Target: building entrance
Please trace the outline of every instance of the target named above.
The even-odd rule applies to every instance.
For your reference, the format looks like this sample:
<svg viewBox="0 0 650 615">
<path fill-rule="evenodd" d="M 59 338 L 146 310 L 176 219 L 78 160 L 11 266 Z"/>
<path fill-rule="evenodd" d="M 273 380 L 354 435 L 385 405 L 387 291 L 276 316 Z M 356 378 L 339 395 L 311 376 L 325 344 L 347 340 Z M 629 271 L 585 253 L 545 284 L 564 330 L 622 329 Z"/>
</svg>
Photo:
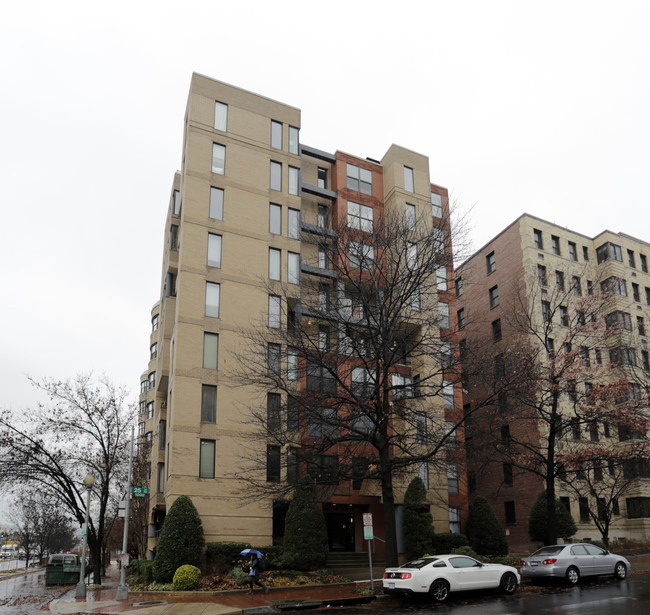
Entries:
<svg viewBox="0 0 650 615">
<path fill-rule="evenodd" d="M 327 513 L 326 518 L 329 546 L 330 551 L 355 551 L 355 539 L 354 516 L 352 512 L 349 513 Z"/>
</svg>

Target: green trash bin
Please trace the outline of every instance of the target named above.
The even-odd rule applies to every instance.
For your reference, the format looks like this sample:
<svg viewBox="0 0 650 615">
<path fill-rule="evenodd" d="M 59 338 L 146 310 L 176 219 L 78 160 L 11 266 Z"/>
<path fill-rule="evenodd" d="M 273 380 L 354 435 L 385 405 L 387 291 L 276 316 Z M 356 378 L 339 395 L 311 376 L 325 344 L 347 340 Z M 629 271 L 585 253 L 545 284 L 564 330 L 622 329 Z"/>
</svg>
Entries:
<svg viewBox="0 0 650 615">
<path fill-rule="evenodd" d="M 46 586 L 53 585 L 63 585 L 78 584 L 80 577 L 80 570 L 81 568 L 79 556 L 74 554 L 55 554 L 50 556 L 46 568 L 46 573 L 45 578 Z"/>
</svg>

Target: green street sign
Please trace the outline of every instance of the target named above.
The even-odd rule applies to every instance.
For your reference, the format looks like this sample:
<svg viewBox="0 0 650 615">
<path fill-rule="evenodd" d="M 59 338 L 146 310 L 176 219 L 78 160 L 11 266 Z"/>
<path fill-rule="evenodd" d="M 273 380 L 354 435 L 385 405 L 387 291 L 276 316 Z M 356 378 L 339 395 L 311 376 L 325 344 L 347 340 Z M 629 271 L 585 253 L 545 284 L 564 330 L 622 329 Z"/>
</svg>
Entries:
<svg viewBox="0 0 650 615">
<path fill-rule="evenodd" d="M 132 487 L 131 492 L 132 490 L 132 494 L 136 497 L 143 497 L 148 494 L 149 494 L 149 488 L 145 487 Z"/>
</svg>

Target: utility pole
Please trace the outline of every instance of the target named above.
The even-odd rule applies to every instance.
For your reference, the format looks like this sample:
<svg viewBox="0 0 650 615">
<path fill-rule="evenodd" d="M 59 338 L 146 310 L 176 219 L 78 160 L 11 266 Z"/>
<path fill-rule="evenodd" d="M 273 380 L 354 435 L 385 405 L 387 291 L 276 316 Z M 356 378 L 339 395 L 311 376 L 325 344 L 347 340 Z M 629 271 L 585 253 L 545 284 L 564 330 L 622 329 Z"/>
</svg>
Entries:
<svg viewBox="0 0 650 615">
<path fill-rule="evenodd" d="M 134 440 L 134 429 L 132 426 L 131 435 L 131 439 L 129 456 L 128 475 L 126 495 L 123 542 L 122 555 L 127 553 L 128 543 L 128 528 L 130 516 L 130 510 L 131 488 Z M 128 588 L 126 582 L 126 564 L 122 561 L 120 576 L 120 583 L 118 586 L 116 594 L 116 600 L 128 600 Z"/>
</svg>

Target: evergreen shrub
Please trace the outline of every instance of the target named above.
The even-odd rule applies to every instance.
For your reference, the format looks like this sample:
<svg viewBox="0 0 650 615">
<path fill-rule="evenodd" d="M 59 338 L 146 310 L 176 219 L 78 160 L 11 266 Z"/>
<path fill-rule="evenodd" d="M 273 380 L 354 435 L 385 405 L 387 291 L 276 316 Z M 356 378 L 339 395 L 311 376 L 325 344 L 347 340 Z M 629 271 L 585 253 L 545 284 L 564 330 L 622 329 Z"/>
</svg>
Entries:
<svg viewBox="0 0 650 615">
<path fill-rule="evenodd" d="M 430 507 L 426 500 L 426 490 L 424 483 L 420 477 L 415 477 L 410 483 L 404 495 L 403 514 L 403 534 L 407 560 L 413 560 L 433 551 L 434 528 Z"/>
<path fill-rule="evenodd" d="M 173 578 L 173 589 L 176 591 L 190 591 L 195 589 L 199 586 L 201 575 L 200 569 L 191 565 L 181 565 L 175 572 Z"/>
<path fill-rule="evenodd" d="M 470 504 L 466 528 L 469 545 L 479 555 L 493 556 L 508 555 L 508 545 L 505 533 L 487 499 L 482 496 L 476 496 Z"/>
</svg>

